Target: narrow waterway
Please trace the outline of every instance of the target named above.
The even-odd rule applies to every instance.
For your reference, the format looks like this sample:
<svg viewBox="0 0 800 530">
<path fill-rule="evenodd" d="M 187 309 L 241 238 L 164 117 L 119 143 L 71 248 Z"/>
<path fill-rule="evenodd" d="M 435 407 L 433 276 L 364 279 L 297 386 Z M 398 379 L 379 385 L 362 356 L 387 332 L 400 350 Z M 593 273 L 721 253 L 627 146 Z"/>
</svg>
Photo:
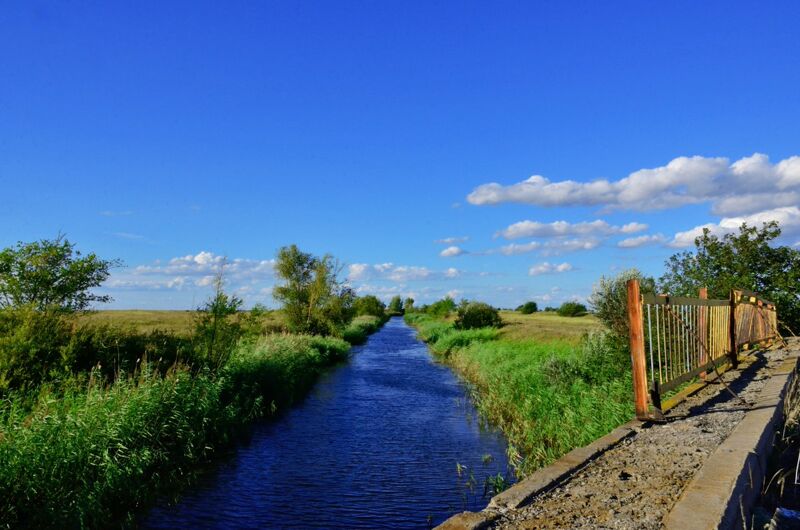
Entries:
<svg viewBox="0 0 800 530">
<path fill-rule="evenodd" d="M 416 338 L 414 330 L 395 317 L 362 346 L 354 348 L 351 360 L 325 374 L 306 398 L 278 418 L 255 425 L 251 439 L 211 471 L 174 506 L 157 506 L 140 521 L 144 528 L 429 528 L 459 511 L 481 509 L 489 499 L 483 495 L 485 478 L 500 473 L 511 477 L 505 454 L 506 444 L 499 432 L 481 427 L 464 385 L 447 368 L 434 362 L 424 343 Z"/>
</svg>

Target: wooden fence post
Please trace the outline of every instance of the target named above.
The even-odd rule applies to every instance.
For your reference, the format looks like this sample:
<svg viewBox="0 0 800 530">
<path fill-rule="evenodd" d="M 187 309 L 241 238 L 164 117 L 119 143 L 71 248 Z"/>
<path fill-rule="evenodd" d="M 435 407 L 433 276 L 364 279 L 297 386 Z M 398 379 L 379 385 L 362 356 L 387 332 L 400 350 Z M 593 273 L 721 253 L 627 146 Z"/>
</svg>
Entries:
<svg viewBox="0 0 800 530">
<path fill-rule="evenodd" d="M 708 331 L 707 327 L 708 321 L 708 306 L 700 306 L 699 310 L 698 335 L 701 343 L 699 365 L 703 365 L 708 362 L 708 354 L 707 350 L 708 344 Z M 700 288 L 698 293 L 700 299 L 708 299 L 708 292 L 706 287 Z M 704 371 L 699 374 L 700 378 L 705 379 L 707 373 Z"/>
<path fill-rule="evenodd" d="M 649 419 L 646 365 L 644 346 L 643 319 L 642 307 L 639 284 L 636 279 L 627 280 L 627 308 L 630 331 L 630 346 L 632 362 L 635 411 L 638 419 Z"/>
<path fill-rule="evenodd" d="M 735 293 L 732 289 L 730 293 L 730 305 L 729 328 L 729 357 L 731 365 L 734 369 L 738 367 L 738 351 L 736 333 L 736 320 L 735 315 L 737 302 Z"/>
</svg>

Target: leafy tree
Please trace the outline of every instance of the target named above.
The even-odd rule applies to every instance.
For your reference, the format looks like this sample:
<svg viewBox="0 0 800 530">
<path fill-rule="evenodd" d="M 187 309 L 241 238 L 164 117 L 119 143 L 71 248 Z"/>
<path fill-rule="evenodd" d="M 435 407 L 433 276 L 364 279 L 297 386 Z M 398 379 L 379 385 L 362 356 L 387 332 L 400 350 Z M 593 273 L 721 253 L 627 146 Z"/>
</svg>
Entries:
<svg viewBox="0 0 800 530">
<path fill-rule="evenodd" d="M 636 268 L 624 271 L 613 277 L 607 278 L 603 275 L 594 287 L 591 295 L 588 300 L 596 315 L 606 326 L 621 345 L 626 345 L 629 335 L 629 324 L 627 310 L 627 281 L 633 279 L 639 280 L 641 293 L 651 293 L 655 291 L 655 279 L 645 276 Z"/>
<path fill-rule="evenodd" d="M 103 260 L 93 253 L 84 256 L 64 236 L 60 235 L 52 240 L 45 239 L 30 243 L 17 243 L 16 247 L 9 247 L 0 252 L 0 307 L 10 307 L 29 306 L 39 310 L 51 308 L 69 312 L 85 310 L 94 302 L 104 303 L 112 300 L 109 295 L 95 295 L 90 290 L 98 286 L 108 278 L 111 268 L 120 264 L 118 260 Z"/>
<path fill-rule="evenodd" d="M 458 308 L 455 326 L 458 329 L 471 329 L 487 327 L 500 327 L 502 322 L 497 309 L 488 304 L 481 302 L 471 302 L 463 301 Z"/>
<path fill-rule="evenodd" d="M 214 295 L 197 312 L 194 338 L 197 350 L 204 358 L 209 367 L 216 370 L 225 364 L 242 333 L 240 323 L 234 318 L 242 304 L 242 300 L 234 295 L 227 295 L 223 289 L 223 279 L 222 268 L 215 277 L 215 288 Z"/>
<path fill-rule="evenodd" d="M 413 298 L 409 297 L 407 297 L 404 301 L 403 305 L 404 311 L 409 313 L 414 311 L 414 304 L 415 302 Z"/>
<path fill-rule="evenodd" d="M 388 313 L 395 315 L 403 315 L 403 304 L 400 296 L 396 294 L 390 301 L 388 308 Z"/>
<path fill-rule="evenodd" d="M 779 318 L 785 325 L 796 331 L 800 325 L 800 299 L 797 294 L 800 283 L 800 252 L 787 246 L 773 246 L 781 231 L 776 221 L 771 221 L 758 228 L 742 224 L 738 233 L 727 234 L 721 237 L 714 235 L 707 228 L 695 240 L 695 250 L 676 253 L 666 261 L 666 273 L 659 279 L 659 287 L 661 291 L 680 296 L 696 296 L 699 288 L 707 286 L 709 298 L 727 298 L 732 289 L 744 289 L 753 291 L 776 303 Z"/>
<path fill-rule="evenodd" d="M 587 309 L 585 305 L 577 302 L 572 301 L 568 301 L 563 303 L 558 309 L 557 311 L 560 316 L 574 317 L 586 315 Z"/>
<path fill-rule="evenodd" d="M 279 250 L 275 268 L 276 274 L 283 284 L 275 287 L 273 295 L 282 305 L 290 331 L 326 335 L 339 334 L 341 330 L 353 317 L 356 296 L 353 290 L 338 279 L 342 268 L 332 256 L 326 255 L 320 258 L 299 250 L 295 244 Z"/>
<path fill-rule="evenodd" d="M 453 299 L 448 296 L 429 305 L 426 310 L 427 313 L 433 316 L 440 317 L 446 317 L 452 312 L 456 310 L 456 305 Z"/>
<path fill-rule="evenodd" d="M 357 298 L 354 303 L 355 314 L 358 316 L 367 315 L 375 316 L 381 318 L 385 318 L 385 304 L 373 295 L 365 295 L 365 296 Z"/>
<path fill-rule="evenodd" d="M 538 306 L 536 302 L 532 301 L 529 301 L 517 307 L 515 310 L 523 314 L 530 314 L 534 313 L 538 311 Z"/>
</svg>

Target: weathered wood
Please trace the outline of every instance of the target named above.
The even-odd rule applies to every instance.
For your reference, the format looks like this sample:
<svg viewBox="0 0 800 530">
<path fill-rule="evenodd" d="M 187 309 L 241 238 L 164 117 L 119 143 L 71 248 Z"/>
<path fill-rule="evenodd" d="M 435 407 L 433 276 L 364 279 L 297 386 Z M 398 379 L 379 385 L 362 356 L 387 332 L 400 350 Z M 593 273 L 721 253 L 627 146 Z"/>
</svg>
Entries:
<svg viewBox="0 0 800 530">
<path fill-rule="evenodd" d="M 736 311 L 736 294 L 731 290 L 730 299 L 729 333 L 729 356 L 731 365 L 734 369 L 738 367 L 738 349 L 736 341 L 736 319 L 735 315 Z"/>
<path fill-rule="evenodd" d="M 647 294 L 642 295 L 642 299 L 645 304 L 657 305 L 708 306 L 727 306 L 730 304 L 730 300 L 724 299 L 706 299 L 682 297 L 665 295 L 656 295 L 647 293 Z"/>
<path fill-rule="evenodd" d="M 707 341 L 708 333 L 708 311 L 707 307 L 702 306 L 699 308 L 698 323 L 698 328 L 697 332 L 700 342 L 700 352 L 699 361 L 700 365 L 705 365 L 708 361 L 708 339 Z M 708 299 L 708 291 L 706 287 L 701 287 L 698 294 L 700 299 Z M 707 372 L 703 371 L 699 374 L 701 378 L 706 378 Z"/>
<path fill-rule="evenodd" d="M 632 361 L 635 410 L 638 419 L 648 419 L 648 395 L 644 341 L 642 303 L 638 280 L 633 279 L 627 281 L 627 307 L 630 329 L 630 346 Z"/>
</svg>

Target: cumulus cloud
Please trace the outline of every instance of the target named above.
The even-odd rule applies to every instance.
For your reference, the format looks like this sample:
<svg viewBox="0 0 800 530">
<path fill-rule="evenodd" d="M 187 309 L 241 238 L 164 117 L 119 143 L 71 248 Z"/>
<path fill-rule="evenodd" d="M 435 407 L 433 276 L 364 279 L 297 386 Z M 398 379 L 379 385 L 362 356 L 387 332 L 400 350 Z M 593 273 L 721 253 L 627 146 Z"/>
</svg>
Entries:
<svg viewBox="0 0 800 530">
<path fill-rule="evenodd" d="M 654 235 L 645 235 L 624 239 L 618 242 L 617 246 L 621 248 L 636 248 L 647 245 L 662 243 L 667 239 L 661 234 L 656 234 Z"/>
<path fill-rule="evenodd" d="M 707 223 L 682 232 L 678 232 L 670 242 L 670 246 L 679 248 L 693 246 L 695 238 L 701 235 L 706 227 L 714 235 L 721 236 L 725 234 L 737 232 L 740 226 L 745 222 L 750 226 L 760 227 L 765 222 L 778 221 L 782 231 L 782 237 L 794 237 L 800 234 L 800 209 L 796 206 L 782 207 L 743 216 L 729 217 L 722 218 L 719 223 Z"/>
<path fill-rule="evenodd" d="M 436 271 L 426 267 L 416 266 L 396 265 L 392 263 L 373 264 L 358 263 L 348 266 L 347 280 L 360 282 L 364 281 L 385 280 L 401 283 L 411 281 L 418 281 L 444 279 L 449 279 L 457 277 L 463 273 L 459 270 L 452 267 L 442 271 Z"/>
<path fill-rule="evenodd" d="M 649 225 L 633 222 L 620 226 L 614 226 L 603 220 L 573 223 L 566 221 L 557 221 L 550 223 L 544 223 L 527 220 L 515 223 L 496 234 L 510 240 L 526 237 L 546 238 L 553 237 L 599 235 L 605 236 L 622 233 L 627 234 L 646 230 Z"/>
<path fill-rule="evenodd" d="M 465 250 L 457 246 L 449 246 L 440 252 L 440 257 L 454 257 L 459 256 L 466 253 Z"/>
<path fill-rule="evenodd" d="M 273 278 L 274 269 L 274 260 L 258 260 L 242 258 L 229 259 L 224 256 L 205 251 L 194 254 L 172 258 L 165 264 L 158 263 L 151 265 L 141 265 L 133 268 L 133 275 L 140 276 L 169 275 L 179 275 L 193 277 L 214 276 L 222 267 L 227 280 L 256 280 Z"/>
<path fill-rule="evenodd" d="M 462 236 L 460 237 L 449 237 L 435 240 L 434 242 L 440 244 L 452 245 L 465 242 L 469 240 L 469 236 Z"/>
<path fill-rule="evenodd" d="M 554 182 L 538 174 L 516 184 L 504 185 L 495 182 L 478 186 L 466 198 L 472 205 L 494 205 L 504 203 L 519 203 L 540 206 L 602 206 L 614 209 L 645 211 L 674 208 L 686 205 L 710 202 L 714 213 L 718 215 L 735 216 L 797 204 L 800 200 L 800 157 L 794 156 L 773 164 L 766 155 L 758 153 L 731 163 L 727 158 L 694 156 L 675 158 L 664 166 L 638 170 L 619 180 L 600 179 L 590 182 L 567 180 Z M 755 192 L 753 182 L 759 183 Z"/>
<path fill-rule="evenodd" d="M 560 264 L 552 264 L 548 262 L 544 262 L 533 266 L 529 269 L 529 276 L 536 276 L 544 274 L 554 274 L 567 272 L 573 270 L 573 266 L 569 263 L 565 262 Z"/>
<path fill-rule="evenodd" d="M 587 238 L 559 239 L 544 242 L 544 243 L 536 241 L 526 243 L 505 245 L 497 249 L 490 250 L 486 253 L 499 253 L 505 255 L 518 255 L 536 251 L 545 256 L 559 255 L 561 254 L 583 250 L 591 250 L 598 247 L 602 241 L 597 238 L 591 237 Z"/>
</svg>

